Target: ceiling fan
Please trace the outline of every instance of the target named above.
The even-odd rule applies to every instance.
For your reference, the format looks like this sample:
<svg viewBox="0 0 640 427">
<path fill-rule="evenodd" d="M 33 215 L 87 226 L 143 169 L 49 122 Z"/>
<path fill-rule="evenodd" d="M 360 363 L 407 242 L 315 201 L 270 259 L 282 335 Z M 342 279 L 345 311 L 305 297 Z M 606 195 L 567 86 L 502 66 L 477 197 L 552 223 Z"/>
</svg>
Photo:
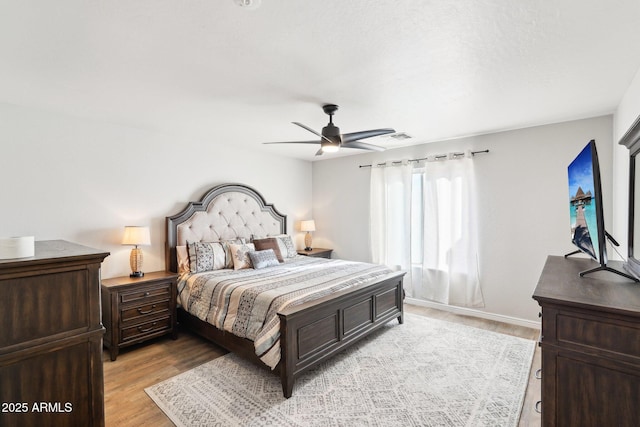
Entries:
<svg viewBox="0 0 640 427">
<path fill-rule="evenodd" d="M 320 133 L 299 122 L 291 122 L 320 137 L 320 140 L 304 141 L 268 142 L 263 144 L 297 144 L 301 143 L 306 144 L 320 144 L 320 148 L 316 153 L 316 157 L 325 153 L 335 152 L 342 148 L 353 148 L 377 151 L 384 151 L 386 148 L 360 141 L 362 139 L 373 137 L 386 134 L 395 133 L 394 129 L 388 128 L 369 130 L 343 134 L 340 134 L 340 129 L 333 124 L 332 118 L 334 114 L 338 109 L 338 105 L 332 104 L 327 104 L 322 107 L 324 112 L 329 116 L 329 123 L 324 127 Z"/>
</svg>

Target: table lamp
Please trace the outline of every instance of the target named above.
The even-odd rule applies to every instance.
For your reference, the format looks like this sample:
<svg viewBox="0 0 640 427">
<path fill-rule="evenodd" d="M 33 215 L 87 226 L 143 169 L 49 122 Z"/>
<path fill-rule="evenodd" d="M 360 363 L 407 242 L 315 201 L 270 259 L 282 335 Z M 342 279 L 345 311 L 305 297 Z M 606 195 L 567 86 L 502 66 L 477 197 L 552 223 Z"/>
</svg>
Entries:
<svg viewBox="0 0 640 427">
<path fill-rule="evenodd" d="M 301 221 L 301 231 L 302 231 L 306 232 L 305 239 L 305 246 L 307 246 L 303 249 L 306 251 L 311 251 L 312 249 L 311 245 L 312 243 L 312 237 L 310 232 L 316 231 L 315 230 L 315 224 L 314 220 L 304 220 L 306 221 Z"/>
<path fill-rule="evenodd" d="M 142 250 L 137 246 L 142 245 L 150 245 L 150 237 L 149 228 L 144 226 L 125 226 L 125 230 L 122 245 L 132 245 L 135 247 L 131 250 L 130 259 L 131 272 L 130 277 L 142 277 L 145 275 L 142 271 L 143 257 Z"/>
</svg>

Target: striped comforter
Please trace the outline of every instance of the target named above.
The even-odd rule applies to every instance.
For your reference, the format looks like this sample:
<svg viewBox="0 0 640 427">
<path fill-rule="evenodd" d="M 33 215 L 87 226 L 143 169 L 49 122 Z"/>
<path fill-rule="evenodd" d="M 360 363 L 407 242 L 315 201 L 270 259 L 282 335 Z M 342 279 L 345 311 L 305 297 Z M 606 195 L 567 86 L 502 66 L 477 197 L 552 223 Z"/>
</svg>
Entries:
<svg viewBox="0 0 640 427">
<path fill-rule="evenodd" d="M 299 256 L 277 266 L 256 270 L 252 269 L 232 270 L 226 269 L 181 276 L 178 286 L 178 301 L 182 307 L 194 316 L 234 335 L 254 341 L 256 354 L 273 370 L 280 360 L 279 332 L 280 328 L 277 312 L 287 307 L 298 305 L 353 286 L 374 281 L 379 278 L 392 272 L 385 266 L 349 261 Z"/>
</svg>

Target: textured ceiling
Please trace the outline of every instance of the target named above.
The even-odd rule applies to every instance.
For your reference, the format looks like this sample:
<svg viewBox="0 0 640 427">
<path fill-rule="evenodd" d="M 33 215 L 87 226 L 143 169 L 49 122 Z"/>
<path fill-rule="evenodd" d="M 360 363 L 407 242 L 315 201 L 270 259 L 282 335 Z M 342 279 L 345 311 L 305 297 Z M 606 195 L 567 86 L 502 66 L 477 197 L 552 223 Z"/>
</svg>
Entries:
<svg viewBox="0 0 640 427">
<path fill-rule="evenodd" d="M 419 143 L 612 113 L 640 66 L 640 2 L 634 0 L 611 1 L 543 0 L 264 0 L 256 11 L 239 7 L 231 0 L 0 0 L 0 102 L 51 110 L 206 141 L 237 145 L 312 160 L 317 147 L 300 145 L 261 145 L 267 141 L 315 139 L 313 135 L 290 123 L 297 120 L 319 131 L 328 121 L 320 106 L 326 102 L 341 106 L 334 120 L 344 133 L 388 126 L 412 136 L 411 142 Z M 387 139 L 369 140 L 385 146 L 396 146 Z M 362 151 L 344 149 L 340 155 Z"/>
</svg>

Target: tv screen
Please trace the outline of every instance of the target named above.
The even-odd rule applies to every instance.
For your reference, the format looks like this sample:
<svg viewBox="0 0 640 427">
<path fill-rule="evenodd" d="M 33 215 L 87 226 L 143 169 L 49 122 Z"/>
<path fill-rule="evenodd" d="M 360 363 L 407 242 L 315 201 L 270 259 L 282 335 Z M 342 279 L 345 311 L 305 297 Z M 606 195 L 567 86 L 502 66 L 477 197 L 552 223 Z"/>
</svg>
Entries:
<svg viewBox="0 0 640 427">
<path fill-rule="evenodd" d="M 606 247 L 600 177 L 599 167 L 595 141 L 591 140 L 571 163 L 568 167 L 569 193 L 569 198 L 571 229 L 571 240 L 578 249 L 589 256 L 602 265 L 607 264 L 606 253 Z"/>
</svg>

